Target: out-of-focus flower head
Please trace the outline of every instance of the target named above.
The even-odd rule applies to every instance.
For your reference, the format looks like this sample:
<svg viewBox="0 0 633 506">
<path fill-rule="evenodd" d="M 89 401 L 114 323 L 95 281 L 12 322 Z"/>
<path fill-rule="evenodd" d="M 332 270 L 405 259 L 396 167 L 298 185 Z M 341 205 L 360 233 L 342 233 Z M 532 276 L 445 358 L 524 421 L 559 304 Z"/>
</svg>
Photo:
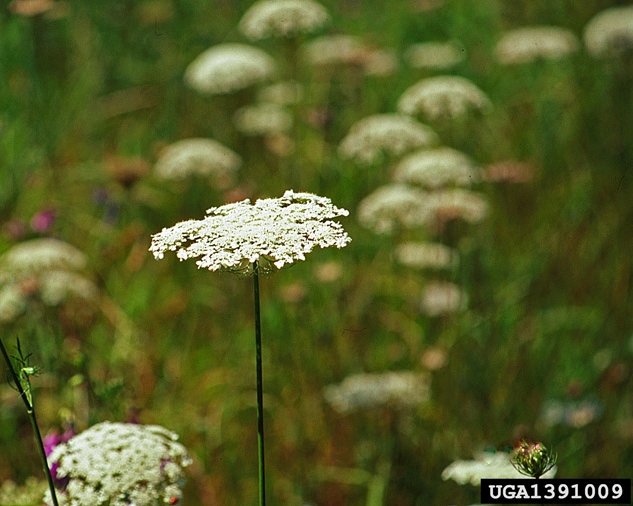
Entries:
<svg viewBox="0 0 633 506">
<path fill-rule="evenodd" d="M 253 263 L 258 262 L 261 269 L 267 270 L 278 269 L 301 260 L 317 246 L 324 248 L 334 246 L 341 248 L 347 245 L 351 240 L 340 223 L 332 220 L 337 217 L 349 215 L 348 211 L 334 206 L 328 198 L 308 193 L 297 193 L 288 189 L 281 198 L 258 199 L 253 205 L 247 200 L 208 209 L 205 219 L 184 221 L 153 235 L 150 250 L 158 260 L 163 258 L 165 251 L 175 251 L 180 261 L 199 257 L 196 263 L 199 268 L 247 273 L 252 272 Z"/>
<path fill-rule="evenodd" d="M 184 481 L 184 468 L 192 463 L 184 446 L 177 442 L 178 435 L 160 426 L 104 422 L 95 425 L 56 447 L 48 457 L 49 465 L 57 464 L 57 476 L 68 480 L 66 488 L 58 494 L 59 505 L 85 504 L 122 506 L 132 504 L 147 506 L 159 504 L 176 504 L 181 500 Z M 47 505 L 53 504 L 48 493 L 44 498 Z"/>
<path fill-rule="evenodd" d="M 474 224 L 481 222 L 488 216 L 489 209 L 489 205 L 484 196 L 474 192 L 460 188 L 453 188 L 449 189 L 443 189 L 429 193 L 425 201 L 425 207 L 429 217 L 427 224 L 440 229 L 449 221 L 459 219 L 466 221 L 467 223 Z"/>
<path fill-rule="evenodd" d="M 502 35 L 495 48 L 495 57 L 500 63 L 509 65 L 526 63 L 540 59 L 556 60 L 577 51 L 580 45 L 578 39 L 574 33 L 567 29 L 554 26 L 529 26 L 508 31 Z"/>
<path fill-rule="evenodd" d="M 296 104 L 301 100 L 303 93 L 303 89 L 300 83 L 293 81 L 281 81 L 262 88 L 257 95 L 258 102 L 276 104 L 282 106 Z"/>
<path fill-rule="evenodd" d="M 448 282 L 435 281 L 430 283 L 424 287 L 421 298 L 420 305 L 422 312 L 428 316 L 435 317 L 449 314 L 465 310 L 468 302 L 468 297 L 465 291 L 456 284 Z"/>
<path fill-rule="evenodd" d="M 381 161 L 382 155 L 386 153 L 392 156 L 398 156 L 410 150 L 421 147 L 436 145 L 439 141 L 439 136 L 429 127 L 408 116 L 397 114 L 378 114 L 361 119 L 352 125 L 349 132 L 339 145 L 338 151 L 341 157 L 352 159 L 357 163 L 366 164 L 373 164 Z"/>
<path fill-rule="evenodd" d="M 239 23 L 239 30 L 244 36 L 253 41 L 269 37 L 294 37 L 303 33 L 311 33 L 320 29 L 330 22 L 330 17 L 326 9 L 320 4 L 312 0 L 259 0 L 250 7 L 243 16 Z"/>
<path fill-rule="evenodd" d="M 450 185 L 461 186 L 468 186 L 479 181 L 480 177 L 478 169 L 468 156 L 452 148 L 442 147 L 434 149 L 417 151 L 408 155 L 396 164 L 394 169 L 393 178 L 395 182 L 414 184 L 430 189 L 435 189 Z"/>
<path fill-rule="evenodd" d="M 193 176 L 212 177 L 220 181 L 231 175 L 238 170 L 242 163 L 241 158 L 234 152 L 220 143 L 212 139 L 198 138 L 191 138 L 177 141 L 171 144 L 162 150 L 154 167 L 154 174 L 161 179 L 170 180 L 181 180 Z"/>
<path fill-rule="evenodd" d="M 627 5 L 608 8 L 595 15 L 585 26 L 583 33 L 583 41 L 589 53 L 597 57 L 615 55 L 632 51 L 633 49 L 633 5 Z"/>
<path fill-rule="evenodd" d="M 429 268 L 436 269 L 448 269 L 454 267 L 458 261 L 458 252 L 443 244 L 437 243 L 411 242 L 406 242 L 397 245 L 394 252 L 394 256 L 398 262 L 407 267 L 419 269 Z"/>
<path fill-rule="evenodd" d="M 260 49 L 246 44 L 230 43 L 215 45 L 202 53 L 187 67 L 184 78 L 187 84 L 195 90 L 203 94 L 228 94 L 264 82 L 272 78 L 276 72 L 276 64 L 272 57 Z"/>
<path fill-rule="evenodd" d="M 31 230 L 36 233 L 43 234 L 47 232 L 51 229 L 55 222 L 57 215 L 55 208 L 49 207 L 40 211 L 33 215 L 29 223 Z"/>
<path fill-rule="evenodd" d="M 347 377 L 340 384 L 327 386 L 323 392 L 325 400 L 337 411 L 344 414 L 359 410 L 385 406 L 391 406 L 397 409 L 409 409 L 416 408 L 429 399 L 430 392 L 428 376 L 410 371 L 394 371 L 380 374 L 358 374 Z"/>
<path fill-rule="evenodd" d="M 391 50 L 371 47 L 363 42 L 360 38 L 351 35 L 337 34 L 323 36 L 305 43 L 302 47 L 303 57 L 310 65 L 321 68 L 344 66 L 358 67 L 365 75 L 383 76 L 391 74 L 398 68 L 397 56 Z"/>
<path fill-rule="evenodd" d="M 291 129 L 293 122 L 292 114 L 281 106 L 270 103 L 260 103 L 252 105 L 246 106 L 237 110 L 232 118 L 236 129 L 246 136 L 256 136 L 282 134 Z"/>
<path fill-rule="evenodd" d="M 464 61 L 466 57 L 466 52 L 464 47 L 460 44 L 451 40 L 450 42 L 426 42 L 414 44 L 408 47 L 404 54 L 405 61 L 413 68 L 432 69 L 448 69 Z"/>
<path fill-rule="evenodd" d="M 455 118 L 465 114 L 470 110 L 479 110 L 487 113 L 492 107 L 492 103 L 484 92 L 468 79 L 458 76 L 445 76 L 426 77 L 404 91 L 399 99 L 397 107 L 399 112 L 410 115 L 415 115 L 422 113 L 433 119 L 444 117 Z"/>
<path fill-rule="evenodd" d="M 358 220 L 362 226 L 379 234 L 392 234 L 401 228 L 407 229 L 423 225 L 427 223 L 431 216 L 425 205 L 427 194 L 421 190 L 402 184 L 389 184 L 380 187 L 362 200 L 358 207 Z"/>
<path fill-rule="evenodd" d="M 26 241 L 15 245 L 0 257 L 0 322 L 9 322 L 18 317 L 27 307 L 31 299 L 36 296 L 46 305 L 55 307 L 71 297 L 94 303 L 98 296 L 98 289 L 91 280 L 81 272 L 87 266 L 87 258 L 85 254 L 68 243 L 52 238 L 40 238 Z"/>
</svg>

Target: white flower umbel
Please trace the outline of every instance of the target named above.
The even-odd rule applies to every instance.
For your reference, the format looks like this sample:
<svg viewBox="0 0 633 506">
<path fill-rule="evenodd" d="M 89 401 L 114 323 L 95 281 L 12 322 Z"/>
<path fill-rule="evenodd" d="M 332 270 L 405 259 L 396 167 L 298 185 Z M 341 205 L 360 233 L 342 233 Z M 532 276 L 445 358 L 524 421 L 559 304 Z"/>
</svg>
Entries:
<svg viewBox="0 0 633 506">
<path fill-rule="evenodd" d="M 492 104 L 486 94 L 472 82 L 465 78 L 458 76 L 450 76 L 437 76 L 423 79 L 406 90 L 399 99 L 397 107 L 399 112 L 411 115 L 422 113 L 433 119 L 444 117 L 453 118 L 461 116 L 471 110 L 477 110 L 486 111 L 492 108 Z"/>
<path fill-rule="evenodd" d="M 192 176 L 213 177 L 220 179 L 237 171 L 242 163 L 240 156 L 220 143 L 212 139 L 200 138 L 190 138 L 177 141 L 169 145 L 161 152 L 153 170 L 157 177 L 166 180 L 182 180 Z"/>
<path fill-rule="evenodd" d="M 251 40 L 257 40 L 272 36 L 289 38 L 304 33 L 311 33 L 323 27 L 330 21 L 330 17 L 326 9 L 320 4 L 312 0 L 260 0 L 252 5 L 240 20 L 239 29 L 244 36 Z"/>
<path fill-rule="evenodd" d="M 457 264 L 459 257 L 457 251 L 443 244 L 436 243 L 406 242 L 397 245 L 394 252 L 394 256 L 398 262 L 407 267 L 419 269 L 429 268 L 436 269 L 445 269 L 453 267 Z"/>
<path fill-rule="evenodd" d="M 626 51 L 630 51 L 633 46 L 633 5 L 627 5 L 608 8 L 600 12 L 590 19 L 584 28 L 583 39 L 589 53 L 596 57 L 605 56 L 614 56 Z"/>
<path fill-rule="evenodd" d="M 378 234 L 392 234 L 401 228 L 411 228 L 425 224 L 431 219 L 432 215 L 425 205 L 427 193 L 419 189 L 402 184 L 389 184 L 378 188 L 360 202 L 358 209 L 358 220 L 362 226 Z"/>
<path fill-rule="evenodd" d="M 467 306 L 468 297 L 465 291 L 461 289 L 458 285 L 448 282 L 435 281 L 428 284 L 423 290 L 420 305 L 422 312 L 428 316 L 435 317 L 453 313 L 465 310 Z"/>
<path fill-rule="evenodd" d="M 332 220 L 338 216 L 348 216 L 348 211 L 334 206 L 328 198 L 308 193 L 297 193 L 288 189 L 281 198 L 259 199 L 253 204 L 248 200 L 208 209 L 205 219 L 184 221 L 153 235 L 150 250 L 157 259 L 162 259 L 166 250 L 175 251 L 180 261 L 196 257 L 198 267 L 214 271 L 248 271 L 254 262 L 263 262 L 262 268 L 268 263 L 278 268 L 305 259 L 305 255 L 318 246 L 322 248 L 334 246 L 342 248 L 352 241 L 340 223 Z"/>
<path fill-rule="evenodd" d="M 444 481 L 451 479 L 461 485 L 469 483 L 475 486 L 479 486 L 482 479 L 513 479 L 526 478 L 512 465 L 512 455 L 504 452 L 497 452 L 493 453 L 483 452 L 476 456 L 476 460 L 456 460 L 444 469 L 441 476 Z M 556 475 L 557 469 L 555 465 L 551 470 L 544 474 L 542 478 L 550 479 Z"/>
<path fill-rule="evenodd" d="M 500 63 L 509 65 L 527 63 L 539 59 L 546 59 L 555 60 L 577 51 L 580 45 L 577 37 L 571 30 L 554 26 L 529 26 L 508 31 L 502 35 L 495 48 L 495 56 Z"/>
<path fill-rule="evenodd" d="M 459 44 L 455 42 L 425 42 L 411 45 L 404 53 L 404 58 L 410 66 L 414 68 L 435 69 L 448 69 L 464 61 L 466 54 L 465 49 Z"/>
<path fill-rule="evenodd" d="M 247 136 L 271 135 L 284 133 L 291 129 L 293 124 L 293 118 L 292 114 L 281 106 L 271 103 L 259 103 L 252 105 L 246 106 L 237 110 L 233 117 L 233 122 L 237 130 Z"/>
<path fill-rule="evenodd" d="M 202 53 L 188 66 L 184 77 L 185 81 L 190 87 L 203 94 L 225 94 L 234 92 L 268 80 L 276 73 L 276 65 L 272 57 L 260 49 L 249 45 L 234 43 L 226 43 L 214 46 Z"/>
<path fill-rule="evenodd" d="M 326 401 L 337 411 L 341 413 L 347 413 L 359 410 L 389 405 L 397 409 L 414 408 L 429 399 L 429 388 L 428 379 L 425 375 L 409 371 L 395 371 L 379 374 L 358 374 L 347 377 L 339 385 L 330 385 L 325 388 L 323 394 Z"/>
<path fill-rule="evenodd" d="M 347 136 L 341 141 L 338 150 L 341 157 L 351 159 L 361 164 L 372 164 L 380 161 L 382 154 L 387 153 L 394 156 L 398 156 L 408 151 L 419 147 L 436 145 L 439 141 L 437 134 L 429 127 L 408 116 L 397 114 L 378 114 L 364 118 L 353 124 Z"/>
<path fill-rule="evenodd" d="M 177 442 L 178 435 L 160 426 L 104 422 L 95 425 L 55 448 L 48 458 L 49 465 L 57 463 L 56 474 L 58 479 L 67 479 L 68 483 L 63 492 L 58 493 L 59 505 L 124 506 L 158 506 L 162 504 L 178 504 L 182 495 L 181 488 L 184 484 L 184 468 L 192 463 L 184 446 Z M 51 504 L 51 498 L 47 494 L 46 503 Z"/>
<path fill-rule="evenodd" d="M 468 186 L 479 181 L 479 173 L 471 159 L 466 155 L 452 148 L 443 147 L 435 149 L 415 151 L 399 161 L 394 170 L 393 180 L 397 182 L 415 184 L 431 189 L 436 189 L 447 185 Z"/>
</svg>

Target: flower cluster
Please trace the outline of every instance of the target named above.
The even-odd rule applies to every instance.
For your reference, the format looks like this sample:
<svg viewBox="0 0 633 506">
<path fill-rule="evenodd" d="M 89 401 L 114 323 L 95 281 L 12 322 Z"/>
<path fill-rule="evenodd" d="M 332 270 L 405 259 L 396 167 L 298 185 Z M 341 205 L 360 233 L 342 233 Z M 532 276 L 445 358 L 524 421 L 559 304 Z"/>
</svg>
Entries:
<svg viewBox="0 0 633 506">
<path fill-rule="evenodd" d="M 429 389 L 428 378 L 424 375 L 408 371 L 398 371 L 379 374 L 359 374 L 350 376 L 343 380 L 340 384 L 327 386 L 324 390 L 324 398 L 335 410 L 341 413 L 349 413 L 357 410 L 388 405 L 398 408 L 414 408 L 429 399 Z"/>
<path fill-rule="evenodd" d="M 416 151 L 402 159 L 395 167 L 393 178 L 395 182 L 416 184 L 430 189 L 434 189 L 449 185 L 462 186 L 468 186 L 479 180 L 479 174 L 472 160 L 464 154 L 454 149 L 446 147 L 442 147 L 437 149 Z"/>
<path fill-rule="evenodd" d="M 601 56 L 614 55 L 629 51 L 633 48 L 633 5 L 627 5 L 625 6 L 611 7 L 600 12 L 590 19 L 584 28 L 583 39 L 589 53 L 597 57 Z"/>
<path fill-rule="evenodd" d="M 160 426 L 152 425 L 144 426 L 135 424 L 103 422 L 95 425 L 54 448 L 48 459 L 50 464 L 57 464 L 56 472 L 57 478 L 67 478 L 66 488 L 58 496 L 60 505 L 123 506 L 133 504 L 140 506 L 157 506 L 163 504 L 175 504 L 181 500 L 184 477 L 183 468 L 192 463 L 184 446 L 176 442 L 178 435 Z M 54 504 L 48 493 L 45 500 L 48 505 Z"/>
<path fill-rule="evenodd" d="M 397 245 L 395 250 L 394 255 L 398 262 L 408 267 L 420 269 L 427 268 L 441 269 L 454 267 L 458 260 L 458 252 L 449 247 L 440 243 L 429 243 L 405 242 Z"/>
<path fill-rule="evenodd" d="M 515 479 L 523 477 L 513 466 L 511 454 L 503 452 L 482 452 L 473 460 L 456 460 L 444 469 L 441 476 L 444 481 L 451 479 L 461 485 L 469 483 L 475 486 L 479 486 L 482 479 Z M 555 466 L 542 477 L 549 478 L 553 478 L 557 470 Z"/>
<path fill-rule="evenodd" d="M 344 158 L 350 158 L 359 163 L 368 164 L 376 163 L 384 152 L 394 156 L 398 156 L 412 149 L 421 147 L 434 145 L 439 142 L 439 138 L 431 128 L 418 122 L 411 117 L 398 114 L 377 114 L 362 119 L 352 125 L 349 132 L 339 145 L 339 154 Z"/>
<path fill-rule="evenodd" d="M 411 45 L 404 53 L 404 58 L 410 66 L 414 68 L 437 69 L 445 69 L 450 68 L 464 61 L 466 54 L 464 48 L 455 42 L 425 42 Z"/>
<path fill-rule="evenodd" d="M 537 479 L 547 473 L 555 467 L 557 459 L 557 455 L 550 451 L 541 443 L 529 443 L 526 441 L 521 441 L 516 449 L 516 452 L 512 462 L 517 471 L 526 476 L 532 477 Z"/>
<path fill-rule="evenodd" d="M 98 290 L 94 283 L 81 272 L 87 264 L 87 258 L 84 253 L 68 243 L 52 238 L 42 238 L 26 241 L 15 245 L 0 257 L 0 323 L 14 320 L 25 310 L 30 300 L 35 296 L 47 306 L 55 306 L 72 297 L 87 301 L 93 301 L 97 298 Z"/>
<path fill-rule="evenodd" d="M 272 57 L 260 49 L 249 45 L 234 43 L 226 43 L 214 46 L 200 54 L 187 68 L 184 77 L 185 81 L 190 87 L 203 94 L 225 94 L 234 92 L 268 80 L 276 73 L 276 65 Z"/>
<path fill-rule="evenodd" d="M 292 114 L 281 106 L 270 103 L 259 103 L 241 108 L 237 110 L 233 117 L 233 121 L 236 129 L 245 135 L 249 136 L 270 135 L 284 133 L 291 129 L 293 122 Z"/>
<path fill-rule="evenodd" d="M 158 260 L 163 258 L 165 251 L 176 251 L 180 261 L 196 257 L 198 267 L 211 270 L 248 271 L 254 262 L 271 263 L 276 269 L 303 259 L 317 246 L 322 248 L 334 246 L 341 248 L 347 245 L 351 240 L 340 223 L 331 220 L 336 217 L 348 215 L 348 211 L 334 206 L 328 198 L 308 193 L 297 193 L 289 190 L 280 198 L 259 199 L 253 204 L 248 200 L 208 209 L 205 219 L 184 221 L 153 235 L 150 250 Z"/>
<path fill-rule="evenodd" d="M 429 209 L 425 206 L 426 193 L 421 190 L 402 184 L 389 184 L 380 187 L 362 200 L 358 208 L 358 220 L 362 226 L 380 234 L 392 234 L 400 228 L 408 228 L 422 225 L 428 221 L 430 217 Z"/>
<path fill-rule="evenodd" d="M 503 64 L 520 64 L 529 62 L 539 59 L 557 59 L 577 51 L 580 43 L 574 33 L 567 29 L 553 26 L 530 26 L 512 30 L 505 33 L 498 42 L 495 48 L 495 55 L 498 61 Z"/>
<path fill-rule="evenodd" d="M 158 160 L 153 169 L 156 176 L 166 180 L 182 180 L 194 175 L 207 177 L 212 176 L 220 179 L 235 172 L 242 164 L 241 158 L 231 150 L 213 139 L 197 138 L 190 138 L 177 141 L 166 147 L 160 154 Z"/>
<path fill-rule="evenodd" d="M 434 317 L 456 312 L 466 309 L 468 300 L 467 293 L 457 285 L 449 282 L 434 281 L 425 286 L 422 295 L 420 304 L 422 312 L 429 316 Z"/>
<path fill-rule="evenodd" d="M 314 32 L 324 26 L 330 21 L 330 17 L 326 9 L 320 4 L 312 0 L 260 0 L 249 8 L 240 21 L 239 29 L 244 36 L 251 40 L 259 40 L 270 36 L 281 37 L 292 37 L 302 33 Z"/>
<path fill-rule="evenodd" d="M 423 113 L 434 119 L 444 117 L 453 118 L 461 116 L 472 109 L 485 111 L 490 109 L 492 105 L 486 94 L 472 82 L 465 78 L 458 76 L 437 76 L 423 79 L 403 92 L 396 106 L 401 113 L 412 115 Z"/>
</svg>

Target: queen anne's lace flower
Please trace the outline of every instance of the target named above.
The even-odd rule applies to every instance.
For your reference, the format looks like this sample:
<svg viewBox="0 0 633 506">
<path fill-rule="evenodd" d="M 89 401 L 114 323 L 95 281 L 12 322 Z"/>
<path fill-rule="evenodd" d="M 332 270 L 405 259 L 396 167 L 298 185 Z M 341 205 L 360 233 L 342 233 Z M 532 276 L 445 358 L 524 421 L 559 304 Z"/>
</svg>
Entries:
<svg viewBox="0 0 633 506">
<path fill-rule="evenodd" d="M 454 118 L 462 115 L 472 109 L 485 111 L 491 108 L 492 104 L 486 94 L 473 83 L 467 79 L 459 76 L 450 76 L 437 76 L 423 79 L 406 90 L 399 99 L 397 107 L 399 111 L 405 114 L 414 115 L 421 112 L 434 119 L 442 117 Z"/>
<path fill-rule="evenodd" d="M 184 78 L 188 85 L 200 93 L 211 94 L 222 94 L 231 93 L 265 81 L 271 78 L 276 73 L 276 65 L 272 57 L 260 49 L 249 45 L 234 43 L 226 43 L 212 47 L 201 54 L 187 67 Z"/>
<path fill-rule="evenodd" d="M 558 59 L 578 50 L 579 43 L 575 34 L 568 29 L 552 26 L 530 26 L 512 30 L 504 33 L 495 48 L 495 56 L 500 63 L 507 64 L 518 64 L 525 63 L 539 59 Z"/>
<path fill-rule="evenodd" d="M 324 398 L 335 410 L 341 413 L 349 413 L 357 410 L 388 405 L 398 408 L 414 408 L 429 399 L 429 389 L 428 378 L 424 375 L 408 371 L 395 371 L 379 374 L 360 374 L 349 376 L 340 384 L 327 386 L 324 390 Z"/>
<path fill-rule="evenodd" d="M 239 25 L 239 31 L 250 40 L 262 39 L 270 36 L 281 37 L 291 37 L 303 33 L 313 32 L 324 26 L 330 21 L 330 17 L 326 9 L 320 4 L 312 0 L 260 0 L 251 6 L 241 19 Z"/>
<path fill-rule="evenodd" d="M 444 481 L 451 479 L 461 485 L 469 483 L 475 486 L 479 486 L 482 479 L 513 479 L 524 478 L 524 476 L 516 470 L 512 463 L 511 454 L 503 452 L 487 453 L 489 452 L 483 452 L 476 456 L 476 460 L 456 460 L 444 469 L 441 476 Z M 556 466 L 542 476 L 547 479 L 552 478 L 556 475 L 557 470 Z"/>
<path fill-rule="evenodd" d="M 400 227 L 408 228 L 423 225 L 432 217 L 425 205 L 426 193 L 421 190 L 401 184 L 391 184 L 380 187 L 362 200 L 358 208 L 358 220 L 362 226 L 380 234 L 392 234 Z"/>
<path fill-rule="evenodd" d="M 422 312 L 429 316 L 433 317 L 456 312 L 466 309 L 468 300 L 467 294 L 458 286 L 449 282 L 431 282 L 423 290 L 420 304 Z"/>
<path fill-rule="evenodd" d="M 331 220 L 337 216 L 348 216 L 348 211 L 334 206 L 328 198 L 308 193 L 297 193 L 289 190 L 280 198 L 259 199 L 253 204 L 248 200 L 208 209 L 205 219 L 184 221 L 153 235 L 150 250 L 157 259 L 162 259 L 166 250 L 175 251 L 180 261 L 197 257 L 197 267 L 212 270 L 249 271 L 255 261 L 271 262 L 277 269 L 303 259 L 317 246 L 322 248 L 334 246 L 341 248 L 347 245 L 351 240 L 340 223 Z"/>
<path fill-rule="evenodd" d="M 184 446 L 176 442 L 178 435 L 160 426 L 104 422 L 95 425 L 54 448 L 48 459 L 50 464 L 57 463 L 56 477 L 69 479 L 66 489 L 58 495 L 59 505 L 124 506 L 158 506 L 162 504 L 175 504 L 180 501 L 182 495 L 181 488 L 184 484 L 184 468 L 192 463 Z M 47 504 L 53 504 L 48 493 L 45 499 Z"/>
<path fill-rule="evenodd" d="M 481 194 L 458 188 L 453 188 L 436 191 L 428 194 L 425 204 L 428 213 L 431 218 L 429 222 L 430 224 L 449 221 L 455 219 L 461 219 L 472 224 L 478 223 L 482 221 L 487 217 L 489 209 L 489 204 Z"/>
<path fill-rule="evenodd" d="M 395 250 L 394 255 L 398 262 L 408 267 L 420 269 L 425 268 L 434 268 L 436 269 L 449 268 L 455 265 L 458 259 L 458 252 L 445 245 L 438 243 L 428 243 L 407 242 L 397 245 Z"/>
<path fill-rule="evenodd" d="M 451 148 L 442 147 L 437 149 L 427 150 L 420 150 L 406 156 L 395 166 L 393 178 L 395 182 L 416 184 L 433 189 L 448 185 L 468 186 L 479 180 L 479 175 L 475 166 L 470 158 L 464 154 Z"/>
<path fill-rule="evenodd" d="M 588 51 L 594 56 L 613 55 L 629 50 L 630 52 L 633 47 L 633 5 L 627 5 L 625 6 L 611 7 L 600 12 L 590 19 L 584 29 L 583 39 Z"/>
<path fill-rule="evenodd" d="M 54 238 L 42 238 L 29 240 L 15 245 L 0 257 L 0 283 L 38 274 L 45 271 L 54 270 L 80 270 L 86 267 L 87 259 L 85 254 L 70 244 Z"/>
<path fill-rule="evenodd" d="M 281 106 L 270 103 L 261 103 L 240 108 L 234 115 L 233 121 L 237 130 L 248 136 L 269 135 L 287 132 L 292 127 L 293 121 L 292 114 Z"/>
<path fill-rule="evenodd" d="M 242 162 L 240 156 L 220 143 L 212 139 L 198 138 L 191 138 L 177 141 L 167 147 L 160 153 L 159 158 L 154 167 L 154 172 L 159 178 L 169 180 L 181 180 L 191 176 L 214 176 L 220 179 L 238 170 Z"/>
<path fill-rule="evenodd" d="M 397 156 L 415 148 L 434 145 L 439 142 L 439 138 L 431 128 L 418 122 L 411 117 L 399 114 L 378 114 L 361 119 L 352 126 L 349 132 L 339 145 L 339 154 L 344 158 L 350 158 L 359 163 L 371 164 L 379 161 L 383 153 Z"/>
<path fill-rule="evenodd" d="M 466 53 L 464 48 L 454 42 L 426 42 L 411 45 L 405 52 L 404 57 L 410 66 L 414 68 L 441 69 L 446 69 L 454 66 L 462 62 L 465 58 Z"/>
</svg>

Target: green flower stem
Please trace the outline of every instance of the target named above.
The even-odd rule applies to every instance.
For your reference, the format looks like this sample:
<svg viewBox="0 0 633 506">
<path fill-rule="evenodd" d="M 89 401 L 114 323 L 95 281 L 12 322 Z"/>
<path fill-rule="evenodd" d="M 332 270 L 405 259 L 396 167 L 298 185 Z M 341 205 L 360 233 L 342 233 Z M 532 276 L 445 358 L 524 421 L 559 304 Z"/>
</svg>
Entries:
<svg viewBox="0 0 633 506">
<path fill-rule="evenodd" d="M 257 414 L 258 436 L 258 460 L 259 482 L 259 506 L 265 506 L 266 502 L 265 497 L 265 480 L 264 435 L 263 404 L 263 391 L 261 347 L 261 329 L 260 306 L 258 269 L 258 263 L 256 260 L 253 264 L 254 296 L 255 337 L 256 343 L 256 371 L 257 393 Z"/>
<path fill-rule="evenodd" d="M 0 349 L 9 368 L 10 373 L 22 400 L 24 401 L 36 438 L 37 446 L 46 476 L 52 499 L 54 506 L 58 506 L 55 488 L 50 470 L 48 464 L 42 439 L 38 424 L 34 407 L 32 402 L 30 392 L 27 394 L 22 385 L 21 379 L 16 372 L 4 345 L 0 338 Z M 30 388 L 30 384 L 27 388 Z"/>
</svg>

